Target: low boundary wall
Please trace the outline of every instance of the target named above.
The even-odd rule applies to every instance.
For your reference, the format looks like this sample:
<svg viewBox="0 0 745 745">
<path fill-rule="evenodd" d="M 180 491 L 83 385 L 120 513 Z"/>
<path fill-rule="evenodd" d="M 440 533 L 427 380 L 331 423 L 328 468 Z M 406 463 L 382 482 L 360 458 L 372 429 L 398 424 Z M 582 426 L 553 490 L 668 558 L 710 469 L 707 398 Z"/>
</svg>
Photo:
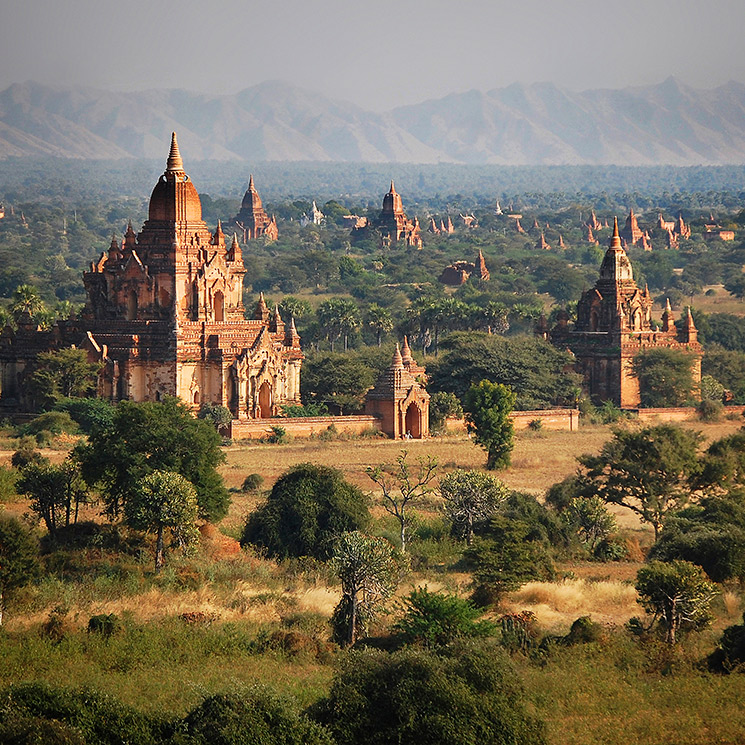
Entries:
<svg viewBox="0 0 745 745">
<path fill-rule="evenodd" d="M 228 436 L 234 440 L 263 439 L 272 435 L 274 426 L 282 427 L 286 432 L 294 437 L 303 438 L 319 435 L 333 425 L 340 434 L 357 435 L 371 429 L 380 429 L 382 419 L 369 415 L 351 416 L 309 417 L 281 417 L 256 420 L 233 420 L 229 426 Z M 579 411 L 575 409 L 552 409 L 531 411 L 513 411 L 510 415 L 513 421 L 515 430 L 527 429 L 531 421 L 540 420 L 544 428 L 552 430 L 577 431 L 579 422 Z M 448 419 L 448 428 L 452 431 L 465 431 L 464 419 Z"/>
<path fill-rule="evenodd" d="M 679 422 L 698 418 L 698 414 L 695 407 L 681 407 L 677 408 L 652 408 L 624 409 L 624 411 L 634 414 L 640 422 Z M 723 416 L 734 413 L 741 416 L 745 410 L 745 406 L 737 405 L 733 406 L 724 406 L 722 413 Z"/>
</svg>

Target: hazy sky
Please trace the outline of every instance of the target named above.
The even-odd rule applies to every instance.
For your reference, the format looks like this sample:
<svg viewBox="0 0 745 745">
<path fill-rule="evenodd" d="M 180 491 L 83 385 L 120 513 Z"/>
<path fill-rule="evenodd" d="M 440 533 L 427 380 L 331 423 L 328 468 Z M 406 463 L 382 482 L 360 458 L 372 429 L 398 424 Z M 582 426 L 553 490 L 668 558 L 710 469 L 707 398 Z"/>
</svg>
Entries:
<svg viewBox="0 0 745 745">
<path fill-rule="evenodd" d="M 163 87 L 228 94 L 270 79 L 280 79 L 378 111 L 473 88 L 487 90 L 512 84 L 551 81 L 575 90 L 657 83 L 672 75 L 695 87 L 713 87 L 731 79 L 745 82 L 745 2 L 741 0 L 563 0 L 454 0 L 375 0 L 367 3 L 356 0 L 121 0 L 24 0 L 14 3 L 5 0 L 0 18 L 0 89 L 28 79 L 50 84 L 81 84 L 116 90 L 136 90 Z"/>
</svg>

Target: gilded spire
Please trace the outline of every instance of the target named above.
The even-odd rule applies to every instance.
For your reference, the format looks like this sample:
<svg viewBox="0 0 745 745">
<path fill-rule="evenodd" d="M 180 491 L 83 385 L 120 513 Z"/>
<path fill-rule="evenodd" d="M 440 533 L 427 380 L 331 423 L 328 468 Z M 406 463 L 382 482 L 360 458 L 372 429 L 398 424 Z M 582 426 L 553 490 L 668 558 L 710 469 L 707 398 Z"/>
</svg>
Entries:
<svg viewBox="0 0 745 745">
<path fill-rule="evenodd" d="M 397 193 L 396 192 L 393 179 L 392 178 L 391 183 L 389 193 L 393 194 Z"/>
<path fill-rule="evenodd" d="M 173 172 L 183 171 L 183 164 L 178 145 L 176 133 L 172 132 L 171 146 L 168 158 L 166 171 Z"/>
</svg>

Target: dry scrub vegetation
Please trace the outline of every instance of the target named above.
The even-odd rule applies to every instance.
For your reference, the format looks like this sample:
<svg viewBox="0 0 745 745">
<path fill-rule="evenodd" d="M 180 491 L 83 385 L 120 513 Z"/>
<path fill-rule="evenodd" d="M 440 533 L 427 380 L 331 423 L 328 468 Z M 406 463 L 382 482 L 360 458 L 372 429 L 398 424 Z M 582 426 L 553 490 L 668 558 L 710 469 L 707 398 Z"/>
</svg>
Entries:
<svg viewBox="0 0 745 745">
<path fill-rule="evenodd" d="M 236 540 L 248 514 L 262 498 L 239 491 L 247 474 L 260 473 L 267 490 L 287 468 L 304 461 L 339 467 L 350 481 L 373 493 L 365 468 L 396 459 L 402 443 L 381 440 L 315 441 L 280 444 L 238 443 L 228 447 L 222 472 L 234 502 L 219 530 L 205 529 L 197 557 L 173 559 L 159 577 L 152 576 L 148 551 L 122 559 L 104 550 L 62 561 L 57 577 L 48 576 L 21 596 L 19 612 L 8 616 L 6 631 L 0 632 L 0 685 L 19 680 L 44 680 L 57 684 L 89 685 L 141 708 L 183 714 L 207 692 L 262 681 L 309 704 L 324 694 L 333 673 L 332 656 L 324 657 L 318 648 L 287 649 L 267 642 L 276 631 L 300 628 L 311 638 L 327 638 L 326 622 L 339 599 L 339 588 L 324 566 L 309 562 L 274 562 L 238 547 Z M 722 628 L 738 621 L 743 610 L 739 593 L 731 589 L 716 601 L 717 623 L 672 660 L 652 659 L 624 634 L 610 634 L 603 643 L 556 650 L 547 665 L 519 657 L 515 660 L 537 713 L 549 722 L 550 743 L 689 743 L 745 741 L 745 716 L 739 703 L 745 694 L 743 677 L 717 678 L 699 673 L 696 663 L 712 648 Z M 557 582 L 531 582 L 509 595 L 502 609 L 508 612 L 533 611 L 544 634 L 565 634 L 578 616 L 590 616 L 610 632 L 640 613 L 633 584 L 639 561 L 563 564 Z M 575 470 L 577 454 L 598 451 L 611 434 L 608 426 L 588 426 L 575 433 L 545 431 L 517 433 L 512 466 L 500 476 L 510 487 L 538 495 Z M 456 570 L 457 548 L 413 536 L 413 572 L 399 588 L 399 598 L 419 586 L 466 595 L 471 576 Z M 410 457 L 435 456 L 443 472 L 456 468 L 483 468 L 486 455 L 463 435 L 407 442 Z M 111 613 L 124 619 L 124 632 L 107 642 L 84 632 L 91 615 Z M 632 545 L 649 545 L 652 536 L 630 515 L 619 509 L 620 521 Z M 713 424 L 689 423 L 710 441 L 736 431 L 739 420 Z M 56 641 L 38 632 L 55 608 L 61 608 L 62 635 Z M 422 520 L 439 520 L 439 500 L 432 496 L 420 510 Z M 393 532 L 373 495 L 379 529 Z M 28 506 L 21 500 L 4 506 L 10 513 L 23 514 Z M 391 627 L 396 612 L 382 619 L 378 632 Z M 49 451 L 57 461 L 65 452 Z"/>
</svg>

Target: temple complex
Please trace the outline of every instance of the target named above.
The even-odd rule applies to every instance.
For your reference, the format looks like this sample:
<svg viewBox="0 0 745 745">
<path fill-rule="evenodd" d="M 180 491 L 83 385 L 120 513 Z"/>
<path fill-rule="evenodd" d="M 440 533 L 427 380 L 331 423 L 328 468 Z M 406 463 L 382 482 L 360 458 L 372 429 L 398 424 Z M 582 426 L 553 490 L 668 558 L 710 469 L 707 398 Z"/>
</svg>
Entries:
<svg viewBox="0 0 745 745">
<path fill-rule="evenodd" d="M 278 239 L 278 229 L 275 217 L 270 218 L 263 207 L 261 198 L 254 185 L 253 176 L 250 175 L 248 188 L 244 196 L 240 210 L 234 219 L 235 226 L 242 231 L 244 243 L 261 237 L 269 241 Z"/>
<path fill-rule="evenodd" d="M 577 321 L 573 328 L 569 327 L 567 313 L 560 313 L 557 324 L 549 334 L 545 323 L 539 325 L 538 332 L 549 337 L 555 344 L 569 348 L 576 357 L 578 370 L 583 376 L 585 389 L 594 401 L 610 401 L 624 408 L 639 406 L 640 400 L 639 380 L 632 374 L 632 363 L 635 356 L 641 352 L 654 348 L 678 349 L 691 355 L 693 377 L 696 384 L 700 383 L 702 349 L 697 339 L 697 332 L 689 310 L 680 330 L 676 329 L 671 306 L 667 304 L 660 329 L 653 328 L 651 315 L 652 299 L 647 288 L 640 290 L 634 281 L 631 263 L 622 246 L 616 220 L 610 243 L 600 268 L 600 274 L 595 287 L 583 293 L 577 308 Z"/>
<path fill-rule="evenodd" d="M 477 259 L 475 263 L 464 261 L 456 261 L 446 267 L 440 275 L 439 280 L 442 284 L 453 286 L 459 286 L 464 284 L 474 273 L 481 281 L 489 281 L 490 275 L 482 252 L 479 248 Z"/>
<path fill-rule="evenodd" d="M 397 344 L 391 365 L 379 378 L 374 388 L 367 393 L 365 413 L 380 417 L 380 430 L 393 439 L 407 438 L 420 439 L 428 436 L 428 427 L 429 395 L 423 386 L 426 381 L 425 370 L 414 361 L 406 336 L 402 351 Z"/>
<path fill-rule="evenodd" d="M 382 209 L 377 219 L 373 221 L 365 220 L 354 227 L 352 231 L 352 238 L 362 238 L 372 230 L 379 232 L 382 248 L 388 248 L 397 245 L 422 249 L 422 241 L 420 227 L 418 219 L 410 220 L 404 212 L 401 197 L 395 189 L 394 182 L 391 181 L 390 191 L 384 196 Z"/>
<path fill-rule="evenodd" d="M 219 223 L 212 233 L 203 220 L 198 192 L 185 172 L 174 132 L 166 168 L 152 192 L 147 220 L 137 235 L 130 224 L 121 243 L 114 238 L 109 249 L 83 275 L 88 300 L 81 317 L 59 322 L 45 332 L 23 318 L 15 331 L 8 325 L 0 336 L 0 369 L 2 377 L 2 408 L 25 411 L 31 407 L 25 383 L 39 353 L 74 346 L 87 350 L 89 362 L 100 363 L 98 395 L 109 400 L 157 401 L 166 396 L 177 396 L 196 410 L 205 402 L 226 406 L 237 419 L 264 418 L 279 414 L 281 405 L 300 402 L 300 373 L 303 356 L 293 321 L 286 325 L 275 308 L 273 315 L 261 297 L 252 320 L 245 320 L 242 296 L 245 269 L 238 239 L 227 240 Z"/>
</svg>

